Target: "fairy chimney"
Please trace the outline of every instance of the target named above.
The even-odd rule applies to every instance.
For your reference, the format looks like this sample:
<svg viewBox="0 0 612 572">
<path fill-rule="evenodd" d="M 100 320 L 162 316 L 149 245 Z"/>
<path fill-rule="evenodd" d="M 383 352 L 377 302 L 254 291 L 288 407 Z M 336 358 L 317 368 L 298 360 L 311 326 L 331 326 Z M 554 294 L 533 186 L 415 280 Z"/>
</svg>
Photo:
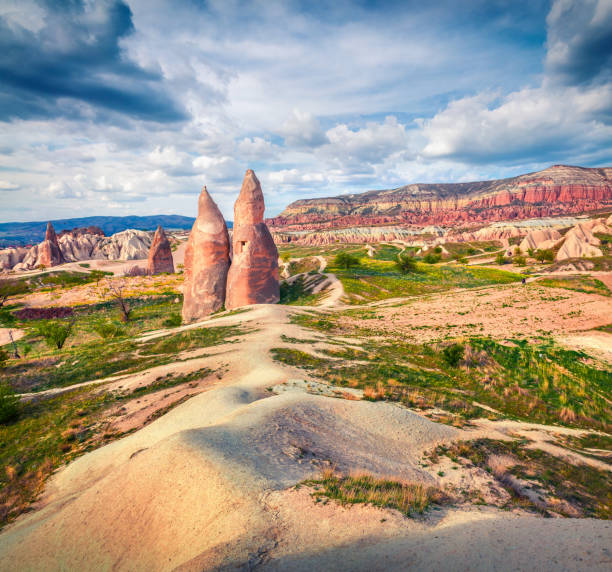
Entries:
<svg viewBox="0 0 612 572">
<path fill-rule="evenodd" d="M 158 225 L 149 251 L 147 267 L 149 275 L 164 273 L 174 273 L 174 268 L 172 252 L 170 243 L 161 225 Z"/>
</svg>

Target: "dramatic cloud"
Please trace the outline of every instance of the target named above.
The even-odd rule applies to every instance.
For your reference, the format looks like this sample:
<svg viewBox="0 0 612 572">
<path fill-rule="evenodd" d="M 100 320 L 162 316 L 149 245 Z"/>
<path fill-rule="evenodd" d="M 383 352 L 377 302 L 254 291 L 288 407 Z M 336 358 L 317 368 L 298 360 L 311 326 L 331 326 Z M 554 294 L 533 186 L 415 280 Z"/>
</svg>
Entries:
<svg viewBox="0 0 612 572">
<path fill-rule="evenodd" d="M 367 3 L 355 1 L 312 3 L 276 0 L 262 2 L 123 0 L 54 2 L 42 0 L 0 0 L 0 218 L 7 220 L 65 217 L 77 214 L 194 213 L 198 192 L 205 183 L 229 219 L 245 168 L 255 168 L 265 188 L 269 216 L 278 213 L 293 199 L 399 186 L 413 181 L 457 181 L 513 175 L 554 163 L 597 165 L 612 163 L 611 0 L 537 0 L 527 3 L 465 1 L 459 10 L 452 0 Z"/>
</svg>

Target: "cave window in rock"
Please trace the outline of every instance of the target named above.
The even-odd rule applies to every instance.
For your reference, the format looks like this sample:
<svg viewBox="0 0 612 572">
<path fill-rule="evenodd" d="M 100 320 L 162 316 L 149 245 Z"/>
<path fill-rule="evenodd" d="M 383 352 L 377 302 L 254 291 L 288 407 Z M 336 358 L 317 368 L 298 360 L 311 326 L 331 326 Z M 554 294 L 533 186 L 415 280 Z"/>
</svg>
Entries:
<svg viewBox="0 0 612 572">
<path fill-rule="evenodd" d="M 247 241 L 239 241 L 238 244 L 238 253 L 241 253 L 244 249 L 246 247 Z"/>
</svg>

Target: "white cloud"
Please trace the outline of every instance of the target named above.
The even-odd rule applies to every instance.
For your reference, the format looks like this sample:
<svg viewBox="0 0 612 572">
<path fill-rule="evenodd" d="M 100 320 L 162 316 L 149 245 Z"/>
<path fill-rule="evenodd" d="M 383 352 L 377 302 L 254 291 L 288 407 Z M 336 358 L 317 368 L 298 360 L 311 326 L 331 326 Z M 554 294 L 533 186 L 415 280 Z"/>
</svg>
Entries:
<svg viewBox="0 0 612 572">
<path fill-rule="evenodd" d="M 311 113 L 307 112 L 303 112 L 298 109 L 294 109 L 291 114 L 285 121 L 278 133 L 283 136 L 287 145 L 295 147 L 316 147 L 324 144 L 327 140 L 326 135 L 322 129 L 319 120 Z"/>
<path fill-rule="evenodd" d="M 9 181 L 4 180 L 0 180 L 0 191 L 12 191 L 16 190 L 20 188 L 20 186 L 16 184 Z"/>
</svg>

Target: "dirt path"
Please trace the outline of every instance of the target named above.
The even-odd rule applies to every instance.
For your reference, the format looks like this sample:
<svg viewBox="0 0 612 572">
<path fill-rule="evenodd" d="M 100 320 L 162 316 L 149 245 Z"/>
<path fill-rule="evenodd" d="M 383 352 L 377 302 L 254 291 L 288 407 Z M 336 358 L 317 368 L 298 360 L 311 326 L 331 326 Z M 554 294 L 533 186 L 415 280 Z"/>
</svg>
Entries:
<svg viewBox="0 0 612 572">
<path fill-rule="evenodd" d="M 316 505 L 306 490 L 295 491 L 291 486 L 331 465 L 344 472 L 357 471 L 427 483 L 436 480 L 418 465 L 422 450 L 462 436 L 459 430 L 432 422 L 393 403 L 346 400 L 311 394 L 297 388 L 277 393 L 267 389 L 305 376 L 304 371 L 273 362 L 269 349 L 285 345 L 280 336 L 326 339 L 289 323 L 290 308 L 279 306 L 258 306 L 246 313 L 206 321 L 211 325 L 244 323 L 248 319 L 253 331 L 216 354 L 199 358 L 199 366 L 223 366 L 226 373 L 215 387 L 188 400 L 143 429 L 79 458 L 52 477 L 36 511 L 23 516 L 0 534 L 0 566 L 3 570 L 44 569 L 101 569 L 210 570 L 225 566 L 249 569 L 259 566 L 269 570 L 358 569 L 365 570 L 444 569 L 499 570 L 529 567 L 536 569 L 607 569 L 609 562 L 610 523 L 591 520 L 556 521 L 489 510 L 446 510 L 422 522 L 367 506 L 341 507 L 334 503 Z M 158 373 L 149 371 L 122 377 L 121 384 L 138 384 Z M 165 329 L 142 336 L 148 340 L 169 334 Z M 202 327 L 202 323 L 181 328 Z"/>
</svg>

